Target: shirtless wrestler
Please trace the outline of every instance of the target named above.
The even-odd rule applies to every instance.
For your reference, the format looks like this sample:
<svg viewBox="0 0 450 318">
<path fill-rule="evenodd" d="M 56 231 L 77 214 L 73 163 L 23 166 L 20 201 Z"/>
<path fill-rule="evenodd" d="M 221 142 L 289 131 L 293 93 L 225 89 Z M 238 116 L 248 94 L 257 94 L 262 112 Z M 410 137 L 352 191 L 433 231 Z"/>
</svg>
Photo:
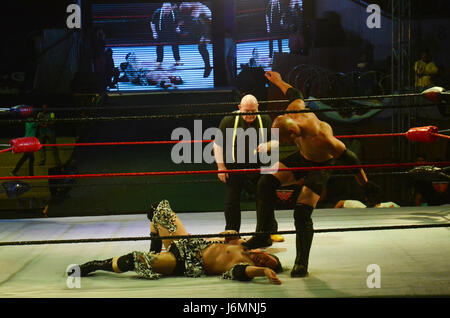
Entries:
<svg viewBox="0 0 450 318">
<path fill-rule="evenodd" d="M 91 261 L 80 266 L 80 276 L 84 277 L 90 273 L 99 270 L 121 273 L 134 270 L 139 276 L 149 279 L 156 279 L 162 276 L 175 276 L 198 277 L 205 275 L 221 275 L 221 278 L 247 281 L 259 276 L 264 276 L 273 284 L 282 284 L 275 273 L 282 270 L 281 264 L 276 256 L 261 251 L 249 251 L 240 244 L 244 241 L 235 236 L 231 237 L 213 239 L 191 238 L 174 240 L 168 239 L 162 239 L 162 243 L 166 248 L 166 252 L 151 251 L 147 253 L 135 251 L 126 255 L 101 261 Z M 170 236 L 189 235 L 178 217 L 172 210 L 167 200 L 162 200 L 151 213 L 152 219 L 151 225 L 153 236 Z M 238 233 L 234 231 L 227 231 L 223 233 Z"/>
</svg>

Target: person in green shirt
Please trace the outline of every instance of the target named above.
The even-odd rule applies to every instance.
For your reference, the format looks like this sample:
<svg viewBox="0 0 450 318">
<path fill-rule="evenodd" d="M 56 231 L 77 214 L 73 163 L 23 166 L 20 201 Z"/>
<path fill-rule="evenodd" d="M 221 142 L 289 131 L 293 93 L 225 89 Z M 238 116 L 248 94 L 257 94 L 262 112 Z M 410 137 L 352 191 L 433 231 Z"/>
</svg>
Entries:
<svg viewBox="0 0 450 318">
<path fill-rule="evenodd" d="M 17 176 L 17 174 L 20 169 L 25 162 L 28 161 L 29 169 L 29 176 L 33 176 L 34 174 L 34 153 L 32 152 L 25 152 L 17 163 L 15 167 L 10 174 L 14 176 Z M 33 119 L 31 116 L 26 123 L 25 126 L 25 136 L 23 137 L 36 137 L 37 131 L 37 124 Z"/>
<path fill-rule="evenodd" d="M 42 145 L 47 143 L 52 144 L 56 144 L 56 133 L 54 128 L 54 124 L 53 120 L 55 119 L 55 114 L 48 111 L 48 105 L 43 103 L 42 107 L 42 111 L 37 114 L 37 119 L 41 121 L 38 125 L 39 136 L 39 140 Z M 52 150 L 56 166 L 61 166 L 61 162 L 58 151 L 56 147 L 52 147 Z M 45 165 L 46 159 L 46 147 L 44 147 L 40 150 L 41 154 L 41 159 L 39 165 Z"/>
</svg>

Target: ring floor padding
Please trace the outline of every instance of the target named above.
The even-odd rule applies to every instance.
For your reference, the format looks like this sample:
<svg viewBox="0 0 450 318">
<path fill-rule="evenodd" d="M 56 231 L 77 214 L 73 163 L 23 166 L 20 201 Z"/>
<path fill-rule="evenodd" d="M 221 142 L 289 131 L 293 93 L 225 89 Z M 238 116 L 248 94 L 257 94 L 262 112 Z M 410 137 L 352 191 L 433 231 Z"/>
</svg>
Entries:
<svg viewBox="0 0 450 318">
<path fill-rule="evenodd" d="M 215 277 L 188 278 L 180 277 L 168 277 L 152 281 L 137 278 L 135 273 L 118 274 L 106 272 L 97 272 L 89 277 L 81 279 L 79 288 L 69 288 L 65 271 L 68 265 L 123 255 L 135 250 L 148 251 L 149 241 L 17 246 L 0 246 L 0 298 L 12 297 L 93 298 L 101 297 L 196 298 L 277 298 L 322 297 L 437 296 L 450 296 L 450 228 L 432 228 L 359 232 L 319 233 L 315 235 L 310 257 L 310 276 L 306 278 L 291 278 L 290 273 L 295 257 L 295 235 L 285 235 L 285 242 L 274 244 L 266 250 L 277 254 L 286 270 L 279 275 L 283 285 L 271 285 L 263 278 L 258 278 L 249 283 L 225 280 Z M 110 216 L 0 220 L 0 241 L 49 240 L 137 236 L 149 235 L 149 224 L 145 214 Z M 449 223 L 450 205 L 435 207 L 411 207 L 376 209 L 317 209 L 313 214 L 315 229 L 345 227 L 397 225 L 440 224 Z M 218 233 L 224 230 L 224 217 L 222 212 L 180 213 L 179 216 L 188 231 L 193 234 Z M 276 211 L 280 231 L 293 229 L 292 211 Z M 256 212 L 242 212 L 242 232 L 254 232 Z M 369 288 L 367 282 L 380 282 L 379 288 Z M 371 264 L 376 264 L 379 271 L 378 281 Z"/>
</svg>

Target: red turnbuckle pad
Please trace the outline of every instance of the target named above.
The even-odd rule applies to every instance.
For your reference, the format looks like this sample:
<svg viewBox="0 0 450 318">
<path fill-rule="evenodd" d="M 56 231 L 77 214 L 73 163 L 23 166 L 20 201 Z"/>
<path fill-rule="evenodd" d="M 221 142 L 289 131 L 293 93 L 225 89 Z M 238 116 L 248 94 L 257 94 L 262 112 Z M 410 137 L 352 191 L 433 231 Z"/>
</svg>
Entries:
<svg viewBox="0 0 450 318">
<path fill-rule="evenodd" d="M 441 102 L 442 98 L 442 94 L 445 92 L 444 88 L 435 86 L 437 87 L 432 87 L 428 89 L 427 89 L 421 93 L 424 98 L 434 103 L 437 103 Z"/>
<path fill-rule="evenodd" d="M 42 146 L 39 141 L 36 137 L 24 137 L 20 138 L 17 138 L 10 141 L 11 148 L 13 153 L 20 153 L 35 152 L 39 151 L 42 147 Z"/>
<path fill-rule="evenodd" d="M 414 142 L 418 142 L 431 143 L 435 142 L 438 137 L 436 134 L 438 133 L 438 128 L 435 126 L 426 126 L 422 127 L 419 127 L 411 128 L 406 134 L 407 139 Z"/>
</svg>

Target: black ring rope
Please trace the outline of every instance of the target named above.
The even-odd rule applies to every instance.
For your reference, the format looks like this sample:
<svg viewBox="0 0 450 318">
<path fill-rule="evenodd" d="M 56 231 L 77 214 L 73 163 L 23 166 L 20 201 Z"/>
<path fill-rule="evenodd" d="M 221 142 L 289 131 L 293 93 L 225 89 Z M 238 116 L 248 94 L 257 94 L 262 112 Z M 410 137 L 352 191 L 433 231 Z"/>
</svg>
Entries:
<svg viewBox="0 0 450 318">
<path fill-rule="evenodd" d="M 225 237 L 248 236 L 252 236 L 256 234 L 296 234 L 296 230 L 287 230 L 289 231 L 255 232 L 240 233 L 234 234 L 228 233 L 206 234 L 181 235 L 177 236 L 166 236 L 152 237 L 148 236 L 142 237 L 129 237 L 107 238 L 78 239 L 56 240 L 17 241 L 4 242 L 0 242 L 0 246 L 36 245 L 55 244 L 91 243 L 106 242 L 138 241 L 143 241 L 155 239 L 162 239 L 160 240 L 168 239 L 172 240 L 202 238 Z M 386 226 L 358 227 L 340 228 L 318 229 L 314 230 L 314 233 L 325 233 L 348 232 L 370 231 L 389 230 L 417 229 L 430 228 L 445 228 L 450 227 L 450 223 L 446 223 L 442 224 L 430 224 L 408 225 Z"/>
<path fill-rule="evenodd" d="M 199 179 L 176 181 L 151 181 L 137 182 L 115 183 L 100 183 L 78 184 L 76 183 L 58 184 L 38 183 L 31 186 L 34 188 L 51 188 L 70 187 L 68 188 L 77 187 L 85 187 L 108 186 L 132 186 L 155 185 L 164 185 L 181 184 L 204 183 L 222 183 L 219 179 L 216 178 L 212 179 Z M 378 172 L 367 174 L 366 173 L 367 177 L 382 176 L 410 176 L 408 171 L 401 172 Z M 332 174 L 329 178 L 352 178 L 355 176 L 352 174 Z"/>
<path fill-rule="evenodd" d="M 185 104 L 169 105 L 165 104 L 153 105 L 131 105 L 123 106 L 101 107 L 48 107 L 47 111 L 81 111 L 104 110 L 121 110 L 157 108 L 165 108 L 175 106 L 184 108 L 196 106 L 204 107 L 219 106 L 235 106 L 239 101 L 232 101 L 228 102 L 217 102 L 193 104 Z M 423 97 L 422 93 L 413 93 L 409 94 L 401 94 L 379 95 L 371 95 L 348 97 L 336 97 L 314 98 L 303 99 L 305 103 L 310 102 L 323 102 L 346 101 L 371 100 L 374 99 L 386 99 L 400 97 L 398 98 L 409 97 Z M 290 101 L 286 100 L 278 100 L 264 101 L 262 100 L 257 102 L 261 105 L 267 104 L 286 103 Z M 83 94 L 87 96 L 98 95 L 96 94 Z"/>
<path fill-rule="evenodd" d="M 100 117 L 63 118 L 56 118 L 51 120 L 52 123 L 69 123 L 84 122 L 88 121 L 92 122 L 101 121 L 132 120 L 168 119 L 177 118 L 175 119 L 184 118 L 195 118 L 214 117 L 235 116 L 238 114 L 234 112 L 214 112 L 212 113 L 199 113 L 177 114 L 152 115 L 130 116 Z M 445 104 L 407 105 L 385 106 L 367 106 L 343 107 L 328 109 L 319 109 L 313 110 L 308 108 L 301 110 L 276 110 L 253 112 L 244 113 L 248 115 L 281 114 L 313 113 L 334 112 L 361 110 L 376 110 L 411 108 L 419 108 L 435 106 L 450 106 L 450 104 Z M 48 122 L 49 120 L 33 118 L 27 119 L 6 119 L 0 120 L 0 124 L 17 124 L 26 123 L 27 121 L 38 122 Z"/>
</svg>

